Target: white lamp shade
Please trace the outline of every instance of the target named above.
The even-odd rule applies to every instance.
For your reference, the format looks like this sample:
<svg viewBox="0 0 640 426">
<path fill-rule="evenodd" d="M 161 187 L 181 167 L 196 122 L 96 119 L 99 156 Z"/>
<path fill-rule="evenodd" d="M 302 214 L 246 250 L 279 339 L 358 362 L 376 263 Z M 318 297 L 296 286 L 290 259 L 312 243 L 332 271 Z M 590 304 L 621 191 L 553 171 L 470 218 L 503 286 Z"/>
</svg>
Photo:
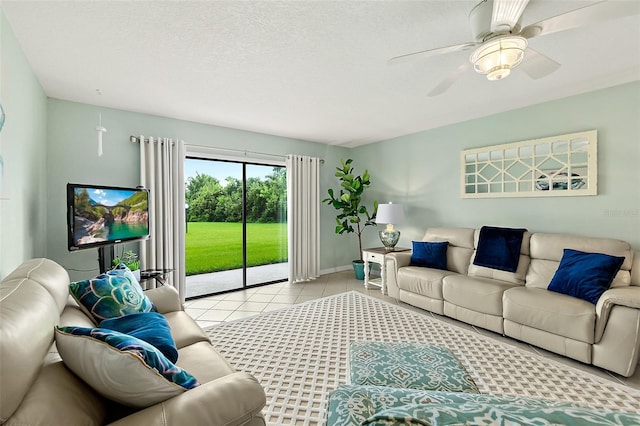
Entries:
<svg viewBox="0 0 640 426">
<path fill-rule="evenodd" d="M 380 204 L 377 211 L 376 218 L 376 223 L 387 224 L 396 224 L 400 223 L 404 221 L 404 214 L 403 205 L 398 204 L 387 203 L 389 204 Z"/>
</svg>

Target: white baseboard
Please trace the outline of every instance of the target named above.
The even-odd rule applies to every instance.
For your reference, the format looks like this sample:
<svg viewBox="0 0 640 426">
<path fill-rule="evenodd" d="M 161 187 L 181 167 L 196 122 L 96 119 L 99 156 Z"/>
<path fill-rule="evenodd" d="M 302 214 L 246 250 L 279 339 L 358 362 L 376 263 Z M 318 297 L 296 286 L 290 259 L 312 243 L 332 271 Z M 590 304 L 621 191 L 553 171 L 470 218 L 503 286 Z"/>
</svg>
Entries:
<svg viewBox="0 0 640 426">
<path fill-rule="evenodd" d="M 350 265 L 337 266 L 339 267 L 324 269 L 320 271 L 320 274 L 323 275 L 331 273 L 344 271 L 349 270 L 353 268 L 353 266 L 349 264 Z"/>
</svg>

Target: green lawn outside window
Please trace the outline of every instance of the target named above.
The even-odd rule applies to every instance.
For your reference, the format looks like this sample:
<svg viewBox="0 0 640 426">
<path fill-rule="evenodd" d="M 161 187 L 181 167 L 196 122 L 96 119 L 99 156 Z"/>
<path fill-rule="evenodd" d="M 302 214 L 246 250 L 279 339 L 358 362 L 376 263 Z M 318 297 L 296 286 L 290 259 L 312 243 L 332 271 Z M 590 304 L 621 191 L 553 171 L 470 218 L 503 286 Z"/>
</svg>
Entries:
<svg viewBox="0 0 640 426">
<path fill-rule="evenodd" d="M 186 241 L 186 275 L 191 275 L 242 268 L 242 223 L 214 222 L 189 222 L 187 226 Z M 288 254 L 287 241 L 287 223 L 247 223 L 247 267 L 286 262 Z"/>
</svg>

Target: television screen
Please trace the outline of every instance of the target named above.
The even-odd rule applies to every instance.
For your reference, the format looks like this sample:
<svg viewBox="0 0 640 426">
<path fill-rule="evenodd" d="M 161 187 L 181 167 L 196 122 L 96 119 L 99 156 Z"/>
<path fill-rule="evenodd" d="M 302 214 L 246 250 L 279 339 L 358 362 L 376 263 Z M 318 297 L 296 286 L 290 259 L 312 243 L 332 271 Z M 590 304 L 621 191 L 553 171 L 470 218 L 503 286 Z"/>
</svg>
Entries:
<svg viewBox="0 0 640 426">
<path fill-rule="evenodd" d="M 149 234 L 149 213 L 148 209 L 149 193 L 147 189 L 85 185 L 68 183 L 67 189 L 68 247 L 70 251 L 147 238 Z"/>
</svg>

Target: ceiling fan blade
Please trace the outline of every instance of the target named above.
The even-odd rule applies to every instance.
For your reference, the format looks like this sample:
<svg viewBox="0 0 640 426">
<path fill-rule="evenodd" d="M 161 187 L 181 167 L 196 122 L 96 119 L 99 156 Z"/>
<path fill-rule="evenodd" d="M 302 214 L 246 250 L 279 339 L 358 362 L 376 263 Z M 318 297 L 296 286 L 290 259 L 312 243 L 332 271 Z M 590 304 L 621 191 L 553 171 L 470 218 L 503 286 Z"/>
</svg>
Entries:
<svg viewBox="0 0 640 426">
<path fill-rule="evenodd" d="M 537 22 L 522 29 L 520 35 L 526 38 L 530 38 L 538 36 L 551 34 L 557 32 L 624 17 L 640 14 L 640 2 L 634 1 L 604 1 L 569 12 Z"/>
<path fill-rule="evenodd" d="M 412 53 L 391 58 L 388 62 L 389 65 L 405 62 L 411 60 L 422 58 L 426 58 L 437 55 L 466 50 L 470 49 L 476 46 L 479 43 L 475 43 L 467 43 L 456 45 L 433 49 Z"/>
<path fill-rule="evenodd" d="M 491 26 L 491 32 L 511 31 L 518 23 L 523 12 L 530 0 L 493 0 L 493 4 Z"/>
<path fill-rule="evenodd" d="M 533 79 L 540 79 L 552 73 L 560 68 L 561 64 L 555 61 L 543 54 L 529 47 L 527 48 L 523 62 L 519 66 L 526 74 Z"/>
<path fill-rule="evenodd" d="M 445 79 L 441 82 L 428 93 L 428 96 L 431 97 L 437 96 L 443 93 L 447 90 L 459 79 L 461 75 L 465 73 L 472 65 L 470 62 L 466 61 L 455 70 Z"/>
</svg>

